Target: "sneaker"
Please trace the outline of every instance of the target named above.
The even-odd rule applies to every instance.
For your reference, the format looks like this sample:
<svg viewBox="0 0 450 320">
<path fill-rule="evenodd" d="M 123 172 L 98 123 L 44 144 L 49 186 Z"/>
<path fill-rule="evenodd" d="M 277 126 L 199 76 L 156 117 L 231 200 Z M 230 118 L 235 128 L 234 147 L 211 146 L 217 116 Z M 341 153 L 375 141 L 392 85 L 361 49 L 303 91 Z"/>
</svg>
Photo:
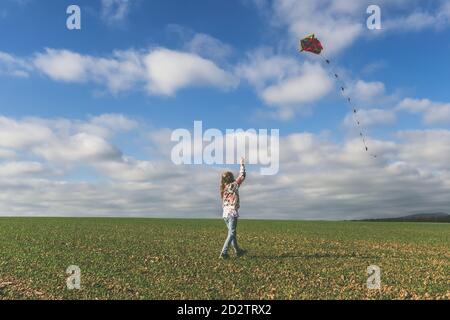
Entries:
<svg viewBox="0 0 450 320">
<path fill-rule="evenodd" d="M 247 252 L 247 251 L 243 249 L 238 249 L 236 253 L 237 257 L 240 257 L 246 254 Z"/>
<path fill-rule="evenodd" d="M 224 259 L 224 260 L 229 258 L 229 255 L 226 253 L 221 253 L 219 257 L 220 259 Z"/>
</svg>

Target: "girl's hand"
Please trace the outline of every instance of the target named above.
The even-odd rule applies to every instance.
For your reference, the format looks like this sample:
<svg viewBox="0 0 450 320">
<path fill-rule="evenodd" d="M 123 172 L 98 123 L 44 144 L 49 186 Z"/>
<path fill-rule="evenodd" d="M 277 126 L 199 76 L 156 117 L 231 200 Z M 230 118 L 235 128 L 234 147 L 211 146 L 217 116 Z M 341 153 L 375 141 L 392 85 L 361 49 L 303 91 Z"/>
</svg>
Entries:
<svg viewBox="0 0 450 320">
<path fill-rule="evenodd" d="M 245 158 L 243 157 L 241 157 L 240 164 L 243 165 L 244 165 L 245 161 Z"/>
</svg>

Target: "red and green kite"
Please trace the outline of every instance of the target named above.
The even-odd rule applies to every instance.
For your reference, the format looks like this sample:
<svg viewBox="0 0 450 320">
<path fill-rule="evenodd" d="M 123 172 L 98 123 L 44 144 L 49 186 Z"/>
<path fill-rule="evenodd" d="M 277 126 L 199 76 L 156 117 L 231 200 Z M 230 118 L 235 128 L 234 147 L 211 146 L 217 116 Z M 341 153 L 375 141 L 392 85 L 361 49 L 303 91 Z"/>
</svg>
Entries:
<svg viewBox="0 0 450 320">
<path fill-rule="evenodd" d="M 323 47 L 320 41 L 316 38 L 314 34 L 311 34 L 305 38 L 300 41 L 300 52 L 306 51 L 309 52 L 316 54 L 320 54 L 323 49 Z"/>
</svg>

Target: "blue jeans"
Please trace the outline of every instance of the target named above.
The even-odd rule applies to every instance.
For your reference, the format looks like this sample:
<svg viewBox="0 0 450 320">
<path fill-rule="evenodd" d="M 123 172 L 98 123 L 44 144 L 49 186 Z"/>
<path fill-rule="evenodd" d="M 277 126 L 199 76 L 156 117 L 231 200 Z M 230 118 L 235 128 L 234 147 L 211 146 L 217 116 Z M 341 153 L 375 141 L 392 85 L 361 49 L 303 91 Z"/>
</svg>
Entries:
<svg viewBox="0 0 450 320">
<path fill-rule="evenodd" d="M 227 225 L 228 231 L 228 235 L 226 239 L 222 250 L 222 254 L 227 254 L 230 243 L 231 244 L 237 252 L 239 249 L 237 242 L 236 231 L 238 218 L 237 217 L 229 216 L 228 218 L 224 218 L 225 224 Z"/>
</svg>

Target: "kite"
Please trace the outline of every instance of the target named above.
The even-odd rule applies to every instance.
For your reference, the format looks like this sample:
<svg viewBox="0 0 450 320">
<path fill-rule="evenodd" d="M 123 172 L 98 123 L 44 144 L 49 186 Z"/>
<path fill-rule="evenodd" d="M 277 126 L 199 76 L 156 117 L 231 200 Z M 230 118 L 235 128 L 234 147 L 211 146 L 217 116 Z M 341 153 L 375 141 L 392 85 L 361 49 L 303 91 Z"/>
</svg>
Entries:
<svg viewBox="0 0 450 320">
<path fill-rule="evenodd" d="M 305 38 L 300 41 L 300 52 L 306 51 L 309 52 L 316 54 L 320 54 L 323 49 L 323 47 L 320 41 L 316 38 L 314 34 L 311 34 Z"/>
<path fill-rule="evenodd" d="M 359 130 L 359 134 L 360 136 L 366 152 L 369 152 L 366 136 L 362 129 L 361 122 L 358 117 L 358 109 L 354 105 L 351 98 L 346 94 L 346 86 L 339 76 L 338 73 L 333 71 L 333 75 L 336 80 L 339 84 L 341 93 L 348 103 L 352 110 L 354 120 Z M 327 65 L 331 68 L 331 64 L 330 60 L 325 58 L 322 53 L 323 47 L 320 41 L 316 38 L 314 34 L 312 34 L 300 40 L 300 45 L 299 50 L 301 53 L 305 51 L 321 56 L 325 61 Z M 372 157 L 377 158 L 377 154 L 371 154 Z"/>
</svg>

